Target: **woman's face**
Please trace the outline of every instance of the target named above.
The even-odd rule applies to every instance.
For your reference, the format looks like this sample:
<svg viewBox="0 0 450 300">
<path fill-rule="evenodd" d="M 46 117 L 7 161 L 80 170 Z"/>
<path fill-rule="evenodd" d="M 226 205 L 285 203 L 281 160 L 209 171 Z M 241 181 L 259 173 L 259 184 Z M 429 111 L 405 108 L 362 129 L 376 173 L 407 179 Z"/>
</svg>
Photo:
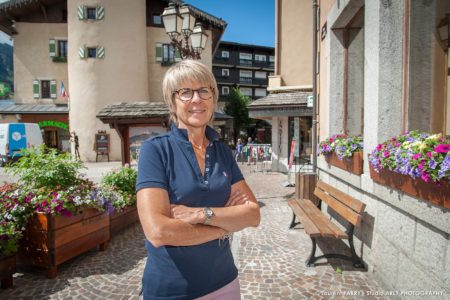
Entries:
<svg viewBox="0 0 450 300">
<path fill-rule="evenodd" d="M 174 111 L 178 120 L 178 128 L 186 128 L 186 129 L 190 127 L 197 128 L 205 127 L 210 120 L 214 111 L 214 93 L 208 85 L 195 82 L 187 82 L 180 85 L 178 91 L 174 94 L 175 100 Z"/>
</svg>

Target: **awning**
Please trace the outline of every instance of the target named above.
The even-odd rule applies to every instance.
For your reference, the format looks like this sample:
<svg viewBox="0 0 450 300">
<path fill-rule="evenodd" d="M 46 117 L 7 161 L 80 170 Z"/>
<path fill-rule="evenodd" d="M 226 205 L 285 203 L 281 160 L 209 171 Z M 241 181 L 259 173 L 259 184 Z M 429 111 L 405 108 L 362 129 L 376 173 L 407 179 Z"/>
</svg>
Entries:
<svg viewBox="0 0 450 300">
<path fill-rule="evenodd" d="M 272 93 L 265 97 L 256 100 L 251 103 L 248 108 L 250 117 L 253 118 L 282 116 L 312 116 L 312 108 L 306 106 L 308 97 L 312 95 L 312 91 L 297 91 L 295 92 L 286 92 Z"/>
</svg>

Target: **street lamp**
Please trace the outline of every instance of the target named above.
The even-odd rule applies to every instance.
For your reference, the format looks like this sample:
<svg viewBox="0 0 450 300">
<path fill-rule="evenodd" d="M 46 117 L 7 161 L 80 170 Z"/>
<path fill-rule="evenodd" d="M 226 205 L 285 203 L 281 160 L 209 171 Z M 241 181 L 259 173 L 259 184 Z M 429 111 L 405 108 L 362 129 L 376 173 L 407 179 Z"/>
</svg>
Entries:
<svg viewBox="0 0 450 300">
<path fill-rule="evenodd" d="M 171 42 L 175 49 L 177 49 L 182 59 L 190 58 L 195 59 L 200 59 L 200 55 L 206 46 L 206 42 L 208 37 L 201 25 L 201 23 L 195 23 L 195 17 L 191 9 L 185 5 L 177 7 L 172 1 L 167 8 L 166 8 L 161 16 L 163 21 L 166 32 L 170 38 Z"/>
</svg>

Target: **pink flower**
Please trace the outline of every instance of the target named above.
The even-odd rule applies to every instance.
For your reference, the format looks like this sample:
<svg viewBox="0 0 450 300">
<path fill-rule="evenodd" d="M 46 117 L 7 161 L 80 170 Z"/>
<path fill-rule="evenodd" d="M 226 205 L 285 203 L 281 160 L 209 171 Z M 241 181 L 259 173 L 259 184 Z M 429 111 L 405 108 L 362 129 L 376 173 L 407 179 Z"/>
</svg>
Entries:
<svg viewBox="0 0 450 300">
<path fill-rule="evenodd" d="M 426 182 L 429 182 L 430 181 L 430 177 L 428 173 L 427 173 L 425 170 L 422 174 L 421 178 Z"/>
<path fill-rule="evenodd" d="M 415 154 L 415 156 L 414 154 L 412 158 L 415 160 L 418 160 L 421 156 L 421 154 Z"/>
<path fill-rule="evenodd" d="M 425 160 L 423 160 L 419 163 L 418 167 L 421 171 L 422 170 L 424 166 L 425 162 Z"/>
<path fill-rule="evenodd" d="M 433 154 L 432 152 L 427 152 L 426 156 L 429 158 L 432 158 Z"/>
<path fill-rule="evenodd" d="M 381 150 L 383 145 L 382 144 L 378 144 L 376 147 L 376 150 L 379 151 Z"/>
<path fill-rule="evenodd" d="M 390 154 L 389 151 L 384 151 L 383 153 L 383 157 L 386 157 L 384 158 L 389 157 Z"/>
<path fill-rule="evenodd" d="M 450 144 L 443 144 L 436 146 L 434 149 L 435 152 L 440 153 L 446 153 L 450 151 Z"/>
</svg>

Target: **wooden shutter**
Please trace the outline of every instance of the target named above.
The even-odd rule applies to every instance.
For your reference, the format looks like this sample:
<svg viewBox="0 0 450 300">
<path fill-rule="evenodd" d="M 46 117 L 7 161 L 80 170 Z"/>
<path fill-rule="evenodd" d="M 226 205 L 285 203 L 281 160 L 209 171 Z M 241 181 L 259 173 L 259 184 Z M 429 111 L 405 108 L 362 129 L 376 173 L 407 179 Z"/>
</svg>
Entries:
<svg viewBox="0 0 450 300">
<path fill-rule="evenodd" d="M 105 56 L 105 51 L 104 47 L 98 46 L 96 52 L 97 58 L 103 59 Z"/>
<path fill-rule="evenodd" d="M 52 39 L 50 39 L 49 42 L 49 56 L 51 57 L 55 57 L 56 55 L 56 40 Z"/>
<path fill-rule="evenodd" d="M 83 59 L 85 59 L 87 56 L 87 50 L 85 46 L 81 46 L 79 49 L 78 53 L 80 58 Z"/>
<path fill-rule="evenodd" d="M 181 57 L 179 52 L 178 49 L 174 49 L 174 58 L 175 62 L 177 62 L 181 61 Z"/>
<path fill-rule="evenodd" d="M 40 81 L 38 80 L 34 80 L 33 83 L 33 98 L 35 99 L 39 99 L 40 97 Z"/>
<path fill-rule="evenodd" d="M 56 80 L 51 80 L 50 83 L 50 91 L 51 97 L 52 99 L 56 99 L 57 97 L 57 84 Z"/>
<path fill-rule="evenodd" d="M 103 20 L 105 16 L 105 10 L 103 6 L 99 5 L 96 8 L 96 19 L 99 20 Z"/>
<path fill-rule="evenodd" d="M 85 20 L 87 16 L 86 15 L 86 10 L 84 5 L 79 5 L 77 11 L 79 21 L 80 20 Z"/>
<path fill-rule="evenodd" d="M 156 43 L 155 54 L 156 52 L 156 61 L 158 62 L 162 62 L 163 56 L 163 44 L 161 43 Z"/>
</svg>

